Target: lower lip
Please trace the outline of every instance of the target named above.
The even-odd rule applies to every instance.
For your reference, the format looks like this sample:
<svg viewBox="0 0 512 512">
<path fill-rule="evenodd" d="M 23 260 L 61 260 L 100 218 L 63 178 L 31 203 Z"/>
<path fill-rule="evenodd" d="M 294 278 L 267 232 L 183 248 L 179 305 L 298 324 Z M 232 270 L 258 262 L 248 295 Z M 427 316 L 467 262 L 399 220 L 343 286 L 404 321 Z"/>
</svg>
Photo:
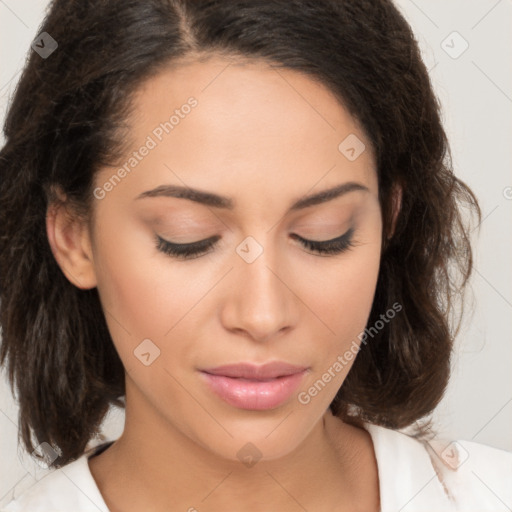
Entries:
<svg viewBox="0 0 512 512">
<path fill-rule="evenodd" d="M 260 410 L 266 410 L 278 407 L 290 397 L 298 387 L 307 370 L 302 371 L 302 372 L 265 381 L 260 381 L 237 378 L 233 378 L 201 372 L 204 377 L 210 389 L 226 402 L 233 406 L 241 409 Z"/>
</svg>

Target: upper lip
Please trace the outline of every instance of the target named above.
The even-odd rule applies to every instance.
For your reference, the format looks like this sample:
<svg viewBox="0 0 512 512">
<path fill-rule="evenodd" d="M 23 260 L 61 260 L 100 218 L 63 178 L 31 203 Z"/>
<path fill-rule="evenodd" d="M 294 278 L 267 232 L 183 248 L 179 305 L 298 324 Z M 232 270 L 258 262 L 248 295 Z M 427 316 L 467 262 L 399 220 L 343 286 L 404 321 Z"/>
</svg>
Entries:
<svg viewBox="0 0 512 512">
<path fill-rule="evenodd" d="M 250 363 L 240 363 L 224 365 L 213 368 L 204 369 L 203 372 L 215 375 L 219 375 L 234 378 L 241 378 L 257 380 L 270 379 L 299 373 L 307 369 L 307 367 L 294 365 L 285 362 L 275 361 L 261 365 Z"/>
</svg>

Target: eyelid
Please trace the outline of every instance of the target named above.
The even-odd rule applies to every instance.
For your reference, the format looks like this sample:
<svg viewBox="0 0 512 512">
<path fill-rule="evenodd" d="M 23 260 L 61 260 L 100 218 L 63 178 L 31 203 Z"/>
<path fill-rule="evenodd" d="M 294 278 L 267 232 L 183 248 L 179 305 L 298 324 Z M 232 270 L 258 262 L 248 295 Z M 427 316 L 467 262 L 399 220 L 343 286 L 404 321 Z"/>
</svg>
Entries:
<svg viewBox="0 0 512 512">
<path fill-rule="evenodd" d="M 328 244 L 335 243 L 345 238 L 346 238 L 350 237 L 353 233 L 354 229 L 355 228 L 351 227 L 344 233 L 338 236 L 328 240 L 313 240 L 302 237 L 301 236 L 294 233 L 290 234 L 294 239 L 298 239 L 302 241 L 311 243 L 316 244 Z"/>
<path fill-rule="evenodd" d="M 177 247 L 194 247 L 199 245 L 203 245 L 207 243 L 214 243 L 220 238 L 219 234 L 211 237 L 191 242 L 174 242 L 163 238 L 158 236 L 161 241 L 172 246 Z"/>
<path fill-rule="evenodd" d="M 208 238 L 199 240 L 192 242 L 182 243 L 172 242 L 168 240 L 164 239 L 157 235 L 158 240 L 164 243 L 174 247 L 181 248 L 196 247 L 199 245 L 214 244 L 220 239 L 220 235 L 216 235 Z M 352 235 L 353 231 L 354 231 L 352 227 L 343 234 L 328 240 L 312 240 L 302 237 L 294 232 L 290 236 L 295 239 L 305 242 L 316 244 L 328 244 L 335 243 L 339 241 Z"/>
<path fill-rule="evenodd" d="M 183 244 L 170 242 L 155 234 L 156 247 L 159 251 L 181 260 L 195 259 L 212 251 L 215 245 L 221 237 L 218 235 L 205 239 L 193 242 Z M 310 250 L 313 254 L 321 256 L 330 256 L 342 253 L 354 246 L 353 235 L 354 231 L 354 227 L 352 227 L 340 236 L 324 241 L 318 241 L 306 239 L 294 233 L 290 234 L 292 238 L 299 240 L 304 247 Z"/>
</svg>

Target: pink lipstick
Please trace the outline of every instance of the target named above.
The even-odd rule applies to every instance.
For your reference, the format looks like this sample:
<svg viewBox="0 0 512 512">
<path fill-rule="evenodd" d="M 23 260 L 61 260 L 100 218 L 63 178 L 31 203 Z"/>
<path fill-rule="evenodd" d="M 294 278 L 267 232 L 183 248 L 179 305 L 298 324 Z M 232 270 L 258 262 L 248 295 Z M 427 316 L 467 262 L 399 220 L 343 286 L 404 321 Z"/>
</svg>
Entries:
<svg viewBox="0 0 512 512">
<path fill-rule="evenodd" d="M 257 365 L 250 363 L 240 363 L 201 370 L 202 375 L 210 389 L 222 399 L 234 407 L 253 410 L 264 410 L 276 408 L 286 401 L 296 391 L 308 369 L 307 367 L 288 364 L 283 362 L 276 361 L 262 365 Z"/>
</svg>

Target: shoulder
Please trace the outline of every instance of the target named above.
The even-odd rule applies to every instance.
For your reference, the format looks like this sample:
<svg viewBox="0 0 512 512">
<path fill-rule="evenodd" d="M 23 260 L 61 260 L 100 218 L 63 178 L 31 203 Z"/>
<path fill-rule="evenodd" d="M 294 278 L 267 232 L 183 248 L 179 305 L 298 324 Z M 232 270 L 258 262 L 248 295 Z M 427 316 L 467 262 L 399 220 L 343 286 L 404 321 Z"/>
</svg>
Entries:
<svg viewBox="0 0 512 512">
<path fill-rule="evenodd" d="M 449 442 L 432 442 L 428 443 L 428 449 L 432 454 L 433 463 L 446 487 L 461 510 L 504 511 L 511 511 L 512 505 L 512 452 L 500 449 L 470 441 L 460 440 Z"/>
<path fill-rule="evenodd" d="M 61 468 L 52 470 L 41 478 L 28 489 L 8 503 L 0 512 L 90 512 L 109 512 L 89 470 L 88 461 L 89 457 L 107 447 L 111 442 L 107 442 L 95 447 L 89 450 L 76 460 Z"/>
<path fill-rule="evenodd" d="M 417 439 L 405 433 L 366 423 L 365 427 L 372 437 L 378 467 L 381 493 L 382 512 L 397 510 L 404 512 L 437 511 L 492 512 L 512 510 L 512 452 L 469 441 L 449 441 L 438 439 L 427 441 Z"/>
</svg>

